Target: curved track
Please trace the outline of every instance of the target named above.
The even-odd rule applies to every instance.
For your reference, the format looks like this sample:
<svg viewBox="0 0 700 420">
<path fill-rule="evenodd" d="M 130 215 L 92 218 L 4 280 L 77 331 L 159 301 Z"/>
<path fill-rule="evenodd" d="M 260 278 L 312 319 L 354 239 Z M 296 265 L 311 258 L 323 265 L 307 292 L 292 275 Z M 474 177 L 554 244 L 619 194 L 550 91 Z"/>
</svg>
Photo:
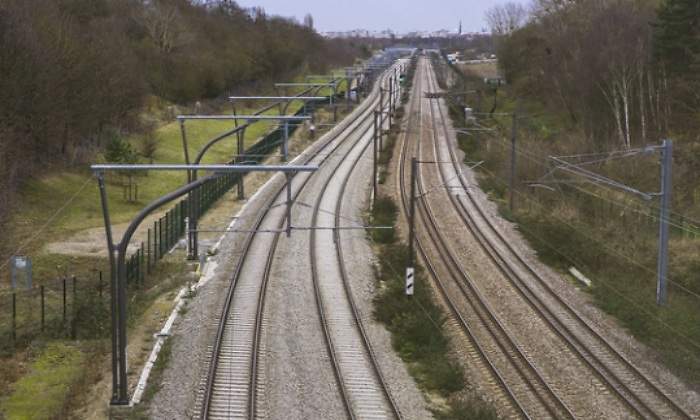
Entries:
<svg viewBox="0 0 700 420">
<path fill-rule="evenodd" d="M 312 227 L 317 228 L 310 232 L 310 249 L 313 280 L 319 316 L 346 405 L 352 418 L 402 418 L 387 387 L 366 334 L 362 319 L 355 304 L 344 261 L 340 239 L 340 215 L 345 189 L 360 159 L 367 156 L 368 147 L 371 143 L 372 131 L 368 129 L 363 135 L 361 140 L 356 143 L 333 173 L 324 183 L 313 210 Z"/>
<path fill-rule="evenodd" d="M 692 415 L 674 401 L 593 328 L 582 316 L 556 293 L 542 277 L 513 247 L 496 227 L 475 198 L 461 169 L 461 164 L 455 149 L 455 142 L 451 140 L 450 126 L 441 106 L 431 104 L 431 117 L 441 132 L 447 150 L 436 149 L 435 157 L 442 162 L 439 166 L 441 178 L 448 189 L 456 188 L 466 193 L 461 195 L 450 194 L 451 201 L 461 219 L 478 241 L 480 245 L 523 298 L 563 341 L 618 398 L 629 408 L 630 412 L 641 418 L 669 419 L 673 418 L 692 419 Z M 529 279 L 535 280 L 536 287 L 531 286 Z M 439 136 L 436 132 L 435 146 Z"/>
<path fill-rule="evenodd" d="M 437 101 L 429 101 L 428 112 L 424 112 L 421 99 L 421 106 L 411 112 L 419 114 L 419 134 L 426 134 L 432 145 L 431 163 L 419 164 L 417 211 L 417 220 L 422 222 L 418 229 L 426 233 L 417 236 L 418 250 L 441 294 L 479 354 L 510 403 L 511 415 L 535 418 L 576 418 L 588 415 L 587 407 L 569 407 L 565 401 L 571 401 L 564 391 L 552 387 L 505 327 L 501 325 L 496 314 L 464 269 L 436 220 L 431 199 L 424 197 L 435 188 L 426 188 L 421 173 L 426 165 L 438 173 L 441 188 L 445 190 L 451 204 L 460 219 L 478 241 L 482 249 L 532 309 L 561 340 L 569 353 L 588 369 L 589 373 L 609 392 L 613 393 L 631 415 L 642 418 L 692 418 L 638 371 L 549 288 L 544 281 L 517 253 L 492 224 L 472 195 L 461 171 L 461 164 L 457 158 L 448 124 Z M 410 158 L 410 144 L 404 139 L 397 182 L 404 209 L 408 215 L 407 177 L 404 169 Z M 523 271 L 534 277 L 540 285 L 561 308 L 557 313 L 549 309 L 548 303 L 539 298 L 524 278 Z M 419 83 L 427 82 L 423 88 L 430 91 L 438 90 L 429 65 L 424 65 L 428 71 L 422 77 L 416 76 Z M 425 140 L 413 145 L 415 155 L 421 159 Z M 578 332 L 582 329 L 590 336 L 588 342 L 581 339 L 571 330 Z M 460 304 L 454 295 L 461 295 L 469 305 Z M 470 327 L 469 321 L 476 321 L 484 328 Z M 509 258 L 515 259 L 522 267 L 514 268 Z M 426 117 L 431 130 L 424 130 L 423 124 Z M 458 196 L 451 191 L 467 192 Z M 509 251 L 513 256 L 502 256 Z M 435 260 L 429 256 L 439 255 Z"/>
<path fill-rule="evenodd" d="M 281 185 L 265 210 L 260 212 L 244 242 L 243 253 L 237 264 L 227 292 L 225 303 L 217 330 L 212 356 L 203 392 L 200 398 L 200 418 L 254 418 L 263 416 L 262 410 L 257 409 L 258 391 L 263 385 L 258 383 L 258 358 L 266 292 L 276 248 L 280 238 L 280 230 L 284 224 L 284 185 Z M 372 112 L 378 101 L 380 91 L 376 87 L 361 106 L 316 144 L 298 158 L 299 163 L 326 165 L 330 157 L 342 152 L 345 144 L 355 138 L 361 138 L 369 130 Z M 314 175 L 298 174 L 293 185 L 293 198 L 299 196 Z M 348 417 L 354 417 L 353 405 L 347 405 Z M 396 410 L 392 402 L 388 402 L 387 407 Z M 338 381 L 342 388 L 344 383 L 339 375 Z M 380 380 L 384 396 L 388 394 Z M 265 231 L 274 233 L 266 236 Z M 263 267 L 259 261 L 266 261 Z M 278 176 L 278 186 L 282 177 Z"/>
<path fill-rule="evenodd" d="M 483 364 L 480 368 L 500 392 L 497 399 L 506 400 L 510 408 L 508 415 L 529 418 L 573 418 L 571 413 L 542 378 L 539 372 L 529 361 L 510 334 L 499 322 L 481 294 L 471 286 L 472 282 L 460 266 L 452 250 L 435 223 L 432 208 L 428 200 L 421 198 L 417 200 L 417 221 L 421 220 L 427 236 L 427 240 L 417 234 L 416 239 L 419 253 L 455 320 L 466 335 L 470 346 L 469 353 L 476 354 Z M 404 136 L 400 157 L 397 185 L 404 210 L 408 215 L 410 177 L 406 170 L 412 156 L 421 159 L 423 148 L 422 142 L 411 143 Z M 418 127 L 408 128 L 409 132 L 424 134 L 423 120 L 424 116 L 422 93 L 434 88 L 423 79 L 430 77 L 429 69 L 420 64 L 416 76 L 416 86 L 411 105 L 411 115 L 419 114 Z M 422 178 L 418 176 L 417 195 L 422 198 L 427 192 Z M 439 257 L 437 261 L 429 258 L 428 253 L 434 251 Z M 463 305 L 458 297 L 463 296 L 470 305 Z M 485 328 L 474 327 L 472 321 L 480 322 Z"/>
</svg>

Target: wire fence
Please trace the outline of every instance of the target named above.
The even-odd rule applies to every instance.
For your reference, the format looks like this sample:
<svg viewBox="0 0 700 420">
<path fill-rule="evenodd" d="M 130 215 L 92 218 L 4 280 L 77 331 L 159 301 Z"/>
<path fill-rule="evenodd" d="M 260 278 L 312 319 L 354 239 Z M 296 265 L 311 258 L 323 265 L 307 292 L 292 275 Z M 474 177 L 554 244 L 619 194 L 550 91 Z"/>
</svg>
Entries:
<svg viewBox="0 0 700 420">
<path fill-rule="evenodd" d="M 45 281 L 29 289 L 14 288 L 11 292 L 0 294 L 0 351 L 6 351 L 30 342 L 41 335 L 50 338 L 105 338 L 110 330 L 109 320 L 110 300 L 109 273 L 96 272 L 94 279 L 71 276 Z M 160 259 L 167 255 L 185 234 L 185 218 L 190 215 L 190 207 L 198 220 L 219 199 L 238 183 L 244 173 L 228 173 L 210 180 L 194 190 L 185 198 L 179 201 L 147 229 L 146 238 L 126 260 L 126 276 L 128 285 L 138 288 L 144 285 Z M 278 147 L 284 136 L 284 128 L 280 127 L 271 131 L 248 149 L 237 159 L 249 162 L 261 162 Z M 328 103 L 329 99 L 308 102 L 305 110 Z M 298 129 L 298 125 L 290 125 L 287 130 L 290 136 Z M 299 109 L 295 115 L 302 115 L 305 109 Z"/>
<path fill-rule="evenodd" d="M 0 296 L 0 351 L 6 351 L 19 344 L 26 344 L 40 335 L 51 338 L 94 338 L 103 336 L 108 329 L 109 316 L 102 316 L 109 313 L 110 292 L 108 279 L 99 271 L 94 279 L 71 277 L 57 278 L 30 289 L 16 289 L 9 293 Z"/>
</svg>

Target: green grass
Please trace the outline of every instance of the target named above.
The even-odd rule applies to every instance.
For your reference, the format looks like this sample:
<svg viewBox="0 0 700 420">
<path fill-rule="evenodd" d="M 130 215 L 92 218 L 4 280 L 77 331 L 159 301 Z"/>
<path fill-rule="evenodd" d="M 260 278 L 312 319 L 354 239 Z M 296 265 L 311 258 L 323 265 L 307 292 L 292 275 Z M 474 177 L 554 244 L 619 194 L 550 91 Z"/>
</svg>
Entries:
<svg viewBox="0 0 700 420">
<path fill-rule="evenodd" d="M 104 226 L 103 222 L 98 187 L 86 164 L 85 166 L 54 173 L 28 180 L 20 189 L 17 202 L 12 210 L 13 215 L 9 224 L 12 228 L 4 246 L 4 253 L 13 252 L 25 240 L 40 232 L 41 237 L 24 248 L 23 253 L 37 254 L 43 244 L 61 239 L 84 229 Z M 138 185 L 138 201 L 133 203 L 124 200 L 122 184 L 126 181 L 113 173 L 108 176 L 108 196 L 110 215 L 113 224 L 127 222 L 146 204 L 186 183 L 186 174 L 159 171 L 133 177 Z M 184 163 L 184 155 L 179 124 L 175 121 L 160 126 L 154 133 L 158 144 L 153 163 Z M 233 128 L 233 121 L 207 121 L 192 120 L 185 122 L 190 159 L 194 160 L 197 153 L 206 142 L 217 135 Z M 236 152 L 235 137 L 230 137 L 210 148 L 201 163 L 220 163 L 229 161 Z M 251 146 L 273 127 L 273 123 L 259 121 L 245 131 L 245 148 Z M 55 218 L 47 226 L 39 230 L 71 196 L 74 200 Z M 253 108 L 237 107 L 237 114 L 252 114 L 261 104 L 255 103 Z M 301 101 L 293 101 L 286 112 L 292 114 L 302 106 Z M 133 136 L 127 139 L 138 152 L 140 136 Z M 323 88 L 319 95 L 330 94 L 330 88 Z M 266 113 L 275 115 L 279 108 L 275 107 Z M 228 106 L 220 112 L 230 112 Z M 149 163 L 143 157 L 142 163 Z M 300 75 L 297 80 L 304 80 Z M 102 159 L 97 155 L 96 160 Z"/>
<path fill-rule="evenodd" d="M 377 274 L 379 291 L 374 300 L 374 317 L 385 325 L 392 335 L 392 346 L 408 366 L 409 371 L 421 388 L 428 393 L 439 395 L 447 401 L 447 407 L 435 404 L 430 407 L 438 419 L 497 419 L 495 410 L 476 395 L 466 392 L 463 368 L 449 358 L 450 343 L 443 330 L 446 317 L 442 310 L 437 304 L 426 275 L 420 267 L 416 268 L 414 296 L 410 297 L 405 296 L 403 273 L 406 265 L 408 250 L 404 243 L 399 243 L 395 237 L 389 238 L 380 237 L 382 241 L 378 247 L 378 259 Z M 395 221 L 396 205 L 389 197 L 380 197 L 372 212 L 372 220 Z"/>
<path fill-rule="evenodd" d="M 73 385 L 77 382 L 85 368 L 85 360 L 80 350 L 70 345 L 59 342 L 53 342 L 45 347 L 31 365 L 30 373 L 17 382 L 11 395 L 2 405 L 2 414 L 9 420 L 17 420 L 30 419 L 35 420 L 57 418 L 61 417 L 65 409 L 65 403 Z"/>
</svg>

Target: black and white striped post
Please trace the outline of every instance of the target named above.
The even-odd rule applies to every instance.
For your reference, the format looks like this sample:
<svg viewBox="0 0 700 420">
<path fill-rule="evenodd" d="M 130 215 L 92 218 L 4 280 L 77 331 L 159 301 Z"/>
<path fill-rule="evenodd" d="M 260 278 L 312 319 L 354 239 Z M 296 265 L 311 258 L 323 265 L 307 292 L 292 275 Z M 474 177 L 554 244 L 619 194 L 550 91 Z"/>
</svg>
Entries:
<svg viewBox="0 0 700 420">
<path fill-rule="evenodd" d="M 407 267 L 406 269 L 405 284 L 405 294 L 410 297 L 414 295 L 414 275 L 415 277 L 414 267 Z"/>
<path fill-rule="evenodd" d="M 410 192 L 409 223 L 409 233 L 408 256 L 408 262 L 406 270 L 406 294 L 412 297 L 414 289 L 413 285 L 415 264 L 414 257 L 415 225 L 415 192 L 417 169 L 418 160 L 414 157 L 411 160 Z M 409 272 L 410 276 L 410 294 L 409 291 Z"/>
</svg>

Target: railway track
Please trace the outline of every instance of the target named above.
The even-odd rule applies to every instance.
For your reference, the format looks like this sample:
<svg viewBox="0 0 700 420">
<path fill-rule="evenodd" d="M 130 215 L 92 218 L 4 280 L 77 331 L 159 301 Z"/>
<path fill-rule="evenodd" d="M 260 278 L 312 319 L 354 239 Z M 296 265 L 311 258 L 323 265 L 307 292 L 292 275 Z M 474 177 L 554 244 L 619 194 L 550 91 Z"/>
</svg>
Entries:
<svg viewBox="0 0 700 420">
<path fill-rule="evenodd" d="M 506 400 L 511 409 L 508 414 L 512 417 L 535 418 L 573 418 L 571 411 L 557 396 L 520 348 L 510 334 L 497 319 L 481 294 L 471 286 L 472 282 L 460 266 L 449 245 L 438 229 L 428 200 L 418 199 L 416 219 L 421 220 L 427 236 L 427 240 L 417 236 L 418 251 L 456 322 L 468 339 L 469 353 L 476 354 L 483 364 L 481 368 L 501 394 L 499 400 Z M 408 213 L 409 202 L 407 185 L 409 179 L 406 168 L 411 157 L 416 156 L 419 160 L 422 155 L 422 142 L 411 144 L 405 136 L 401 150 L 397 183 L 404 211 Z M 432 87 L 424 85 L 424 78 L 430 73 L 421 65 L 417 74 L 416 91 L 413 96 L 419 100 L 411 104 L 413 113 L 420 114 L 418 132 L 423 132 L 422 89 Z M 417 196 L 422 197 L 426 192 L 422 178 L 418 177 Z M 428 249 L 434 249 L 440 257 L 437 262 L 428 257 Z M 486 328 L 473 327 L 473 321 L 477 321 Z M 465 299 L 461 302 L 456 296 L 460 296 Z M 464 306 L 463 301 L 470 303 Z"/>
<path fill-rule="evenodd" d="M 419 174 L 418 178 L 417 220 L 421 220 L 425 235 L 417 235 L 418 251 L 441 294 L 475 349 L 487 369 L 512 408 L 509 414 L 527 418 L 577 418 L 587 416 L 586 407 L 570 408 L 558 395 L 567 395 L 560 389 L 553 389 L 511 334 L 499 321 L 493 310 L 463 268 L 436 221 L 431 201 L 424 198 L 427 191 L 423 179 Z M 655 386 L 597 334 L 598 342 L 589 348 L 569 330 L 566 323 L 549 310 L 547 303 L 539 300 L 518 271 L 509 266 L 508 259 L 501 255 L 505 249 L 516 255 L 520 264 L 527 265 L 492 224 L 471 194 L 468 184 L 461 174 L 461 168 L 453 143 L 449 140 L 450 130 L 440 107 L 435 110 L 435 101 L 429 101 L 429 112 L 424 114 L 422 106 L 418 108 L 421 134 L 425 133 L 422 126 L 426 119 L 432 129 L 428 131 L 433 147 L 430 165 L 438 169 L 441 185 L 462 222 L 479 241 L 481 247 L 550 329 L 562 339 L 570 352 L 589 369 L 595 379 L 622 402 L 631 416 L 643 418 L 692 418 L 688 414 Z M 404 137 L 397 183 L 404 211 L 408 213 L 407 179 L 405 167 L 410 157 L 409 144 Z M 570 314 L 566 321 L 584 323 L 590 334 L 596 332 L 549 288 L 549 292 Z M 422 74 L 426 77 L 428 91 L 438 90 L 430 68 Z M 489 228 L 502 244 L 495 244 L 482 232 Z M 414 145 L 414 153 L 420 160 L 424 141 Z M 436 260 L 430 259 L 425 250 L 433 248 L 439 256 Z M 468 205 L 474 206 L 482 221 L 476 222 Z M 462 305 L 453 297 L 460 295 L 470 304 Z M 469 321 L 478 321 L 483 328 L 469 327 Z M 606 359 L 595 354 L 603 350 L 609 351 Z M 625 367 L 629 371 L 618 376 L 615 371 Z M 536 270 L 527 266 L 528 274 L 537 276 Z M 450 191 L 465 191 L 465 196 L 454 194 Z M 449 149 L 445 152 L 444 145 L 449 144 Z M 544 280 L 538 277 L 538 281 L 545 285 Z"/>
<path fill-rule="evenodd" d="M 431 101 L 431 117 L 442 134 L 444 149 L 438 147 L 440 134 L 436 133 L 434 143 L 436 160 L 447 163 L 438 164 L 441 178 L 448 190 L 455 189 L 465 191 L 463 195 L 449 194 L 451 202 L 463 223 L 475 237 L 484 251 L 529 305 L 565 343 L 568 348 L 625 404 L 632 414 L 640 418 L 668 419 L 673 418 L 687 419 L 696 418 L 664 392 L 590 325 L 583 317 L 553 290 L 549 284 L 520 254 L 496 227 L 479 203 L 464 176 L 455 146 L 456 142 L 451 140 L 450 126 L 441 106 L 435 101 Z M 438 89 L 435 82 L 433 88 Z"/>
<path fill-rule="evenodd" d="M 210 363 L 196 409 L 201 419 L 246 418 L 250 419 L 264 417 L 264 411 L 257 406 L 259 390 L 264 388 L 264 384 L 258 383 L 258 368 L 265 297 L 275 253 L 285 219 L 282 204 L 286 201 L 281 176 L 277 176 L 278 189 L 264 211 L 260 212 L 244 242 L 242 254 L 237 264 L 227 292 L 224 306 L 218 325 Z M 375 87 L 367 100 L 347 118 L 332 130 L 313 151 L 301 155 L 298 159 L 305 164 L 315 163 L 322 167 L 332 163 L 330 158 L 339 154 L 353 136 L 364 137 L 369 130 L 373 110 L 379 99 L 379 89 Z M 293 198 L 299 197 L 314 174 L 298 174 L 293 185 Z M 349 418 L 355 418 L 355 405 L 347 405 Z M 338 376 L 339 386 L 344 387 L 343 377 Z M 383 392 L 388 396 L 384 383 L 380 381 Z M 255 262 L 265 261 L 264 267 Z M 271 235 L 257 232 L 273 232 Z M 383 76 L 379 83 L 386 81 Z"/>
<path fill-rule="evenodd" d="M 347 185 L 360 159 L 368 158 L 367 153 L 372 140 L 372 131 L 369 126 L 360 141 L 356 143 L 330 177 L 326 179 L 314 206 L 312 220 L 313 229 L 310 233 L 310 250 L 313 280 L 319 316 L 343 395 L 343 399 L 351 418 L 372 419 L 401 418 L 400 413 L 387 387 L 364 327 L 362 318 L 355 303 L 345 265 L 340 237 L 342 203 Z"/>
</svg>

